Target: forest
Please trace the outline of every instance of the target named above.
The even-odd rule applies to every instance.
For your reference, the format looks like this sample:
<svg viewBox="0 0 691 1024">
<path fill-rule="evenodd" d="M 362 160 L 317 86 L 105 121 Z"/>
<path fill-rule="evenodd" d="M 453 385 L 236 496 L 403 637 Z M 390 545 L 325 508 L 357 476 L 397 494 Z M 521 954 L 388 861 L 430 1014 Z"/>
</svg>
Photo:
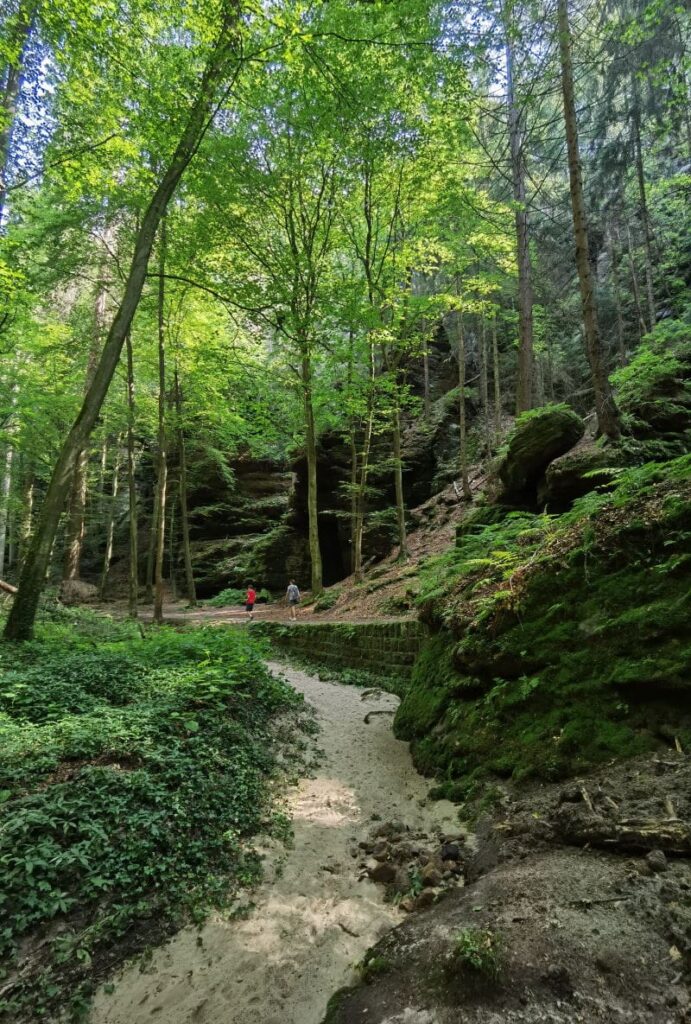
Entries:
<svg viewBox="0 0 691 1024">
<path fill-rule="evenodd" d="M 331 765 L 330 714 L 357 717 L 352 745 L 385 774 L 393 735 L 405 743 L 406 771 L 433 777 L 430 802 L 369 805 L 371 781 L 344 778 L 374 819 L 393 826 L 372 840 L 364 817 L 333 846 L 327 899 L 350 901 L 360 854 L 346 851 L 357 830 L 367 886 L 389 886 L 366 924 L 331 923 L 342 944 L 313 963 L 307 938 L 295 962 L 276 951 L 276 970 L 314 977 L 314 1003 L 238 1001 L 231 1017 L 221 981 L 186 1003 L 173 994 L 156 1009 L 163 1021 L 447 1024 L 465 1006 L 469 1023 L 611 1020 L 592 966 L 606 960 L 618 1020 L 649 1024 L 689 1020 L 691 802 L 688 797 L 691 442 L 691 21 L 687 4 L 666 0 L 63 0 L 4 0 L 0 8 L 0 1020 L 148 1021 L 151 984 L 111 982 L 126 961 L 174 941 L 221 912 L 239 931 L 222 939 L 218 971 L 243 960 L 248 985 L 269 992 L 271 981 L 241 956 L 271 905 L 263 841 L 304 854 L 300 799 L 318 764 L 319 730 Z M 556 945 L 545 977 L 530 974 L 530 942 L 476 910 L 455 884 L 524 886 L 528 900 L 563 900 L 577 845 L 592 850 L 596 905 L 617 901 L 626 856 L 641 857 L 656 894 L 626 905 L 627 968 L 596 948 L 587 962 L 575 923 L 572 949 Z M 530 879 L 496 880 L 471 863 L 488 820 L 504 821 L 498 863 L 550 856 L 544 893 Z M 403 915 L 432 963 L 451 962 L 433 992 L 419 989 L 429 964 L 404 958 L 397 917 L 379 951 L 386 906 Z M 437 911 L 452 945 L 439 951 L 423 920 Z M 275 884 L 290 904 L 303 883 L 287 870 Z M 416 853 L 393 825 L 399 820 L 426 837 Z M 284 597 L 290 580 L 302 591 L 295 625 Z M 384 701 L 373 724 L 356 709 L 365 698 Z M 565 983 L 558 958 L 577 961 L 579 980 Z M 253 622 L 244 621 L 247 587 L 259 594 Z M 538 809 L 524 822 L 523 791 Z"/>
</svg>

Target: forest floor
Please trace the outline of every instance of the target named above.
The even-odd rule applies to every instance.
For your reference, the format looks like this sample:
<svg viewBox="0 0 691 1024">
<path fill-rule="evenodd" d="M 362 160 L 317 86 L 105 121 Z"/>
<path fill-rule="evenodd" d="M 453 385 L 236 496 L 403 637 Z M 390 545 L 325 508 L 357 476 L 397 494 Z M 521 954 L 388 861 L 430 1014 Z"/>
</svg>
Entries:
<svg viewBox="0 0 691 1024">
<path fill-rule="evenodd" d="M 215 916 L 200 929 L 189 927 L 155 952 L 143 970 L 134 964 L 117 977 L 112 994 L 104 986 L 95 1001 L 91 1024 L 144 1024 L 155 1019 L 173 1024 L 320 1024 L 332 992 L 355 980 L 354 966 L 373 943 L 405 917 L 395 902 L 385 902 L 383 887 L 371 880 L 361 863 L 368 834 L 380 823 L 397 822 L 422 845 L 459 835 L 458 811 L 452 803 L 427 801 L 429 782 L 416 773 L 406 744 L 393 738 L 390 723 L 399 699 L 389 694 L 321 681 L 301 671 L 272 664 L 314 706 L 321 729 L 318 739 L 321 764 L 313 777 L 303 779 L 287 799 L 286 812 L 292 820 L 294 838 L 288 850 L 277 842 L 265 849 L 266 876 L 243 913 Z M 382 711 L 365 724 L 366 714 Z"/>
<path fill-rule="evenodd" d="M 393 738 L 389 722 L 398 700 L 389 694 L 321 681 L 301 671 L 272 663 L 314 706 L 321 729 L 319 766 L 313 777 L 303 779 L 285 803 L 295 836 L 288 850 L 277 842 L 265 848 L 266 877 L 239 913 L 214 916 L 200 930 L 188 927 L 155 952 L 144 967 L 129 966 L 97 995 L 90 1024 L 283 1024 L 511 1024 L 684 1024 L 690 1022 L 688 938 L 691 933 L 691 869 L 687 856 L 673 856 L 689 844 L 691 757 L 678 751 L 608 765 L 575 782 L 502 786 L 472 835 L 460 824 L 455 804 L 427 800 L 428 784 L 414 769 L 406 745 Z M 597 829 L 622 821 L 633 835 L 621 842 L 597 836 Z M 410 891 L 400 891 L 400 870 L 408 871 Z"/>
</svg>

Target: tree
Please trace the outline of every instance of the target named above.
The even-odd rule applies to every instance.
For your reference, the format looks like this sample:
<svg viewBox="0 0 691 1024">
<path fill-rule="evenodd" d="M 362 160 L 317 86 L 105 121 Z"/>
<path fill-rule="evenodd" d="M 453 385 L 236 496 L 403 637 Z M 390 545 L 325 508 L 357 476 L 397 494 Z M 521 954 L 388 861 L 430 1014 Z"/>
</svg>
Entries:
<svg viewBox="0 0 691 1024">
<path fill-rule="evenodd" d="M 76 461 L 93 429 L 106 396 L 144 286 L 148 264 L 158 226 L 185 170 L 197 151 L 209 124 L 209 117 L 225 88 L 232 69 L 238 70 L 237 38 L 239 9 L 234 0 L 229 0 L 225 7 L 221 29 L 209 55 L 182 133 L 149 203 L 137 233 L 132 261 L 125 283 L 123 294 L 81 409 L 63 445 L 52 474 L 22 571 L 18 591 L 8 618 L 4 635 L 7 640 L 26 640 L 32 636 L 34 621 L 56 531 Z"/>
<path fill-rule="evenodd" d="M 578 145 L 578 136 L 572 60 L 572 44 L 568 13 L 568 0 L 558 0 L 558 24 L 564 119 L 568 153 L 570 187 L 577 266 L 580 287 L 585 344 L 592 377 L 599 430 L 613 441 L 620 436 L 619 415 L 608 379 L 603 354 L 599 329 L 593 276 L 590 262 L 587 223 L 583 190 L 581 162 Z"/>
</svg>

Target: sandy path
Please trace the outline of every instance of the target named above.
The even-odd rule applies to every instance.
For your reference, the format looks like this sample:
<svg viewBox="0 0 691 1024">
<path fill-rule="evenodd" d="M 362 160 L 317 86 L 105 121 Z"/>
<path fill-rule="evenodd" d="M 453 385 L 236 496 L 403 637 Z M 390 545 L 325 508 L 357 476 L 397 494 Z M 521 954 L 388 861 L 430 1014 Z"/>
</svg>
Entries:
<svg viewBox="0 0 691 1024">
<path fill-rule="evenodd" d="M 326 755 L 315 779 L 304 779 L 289 797 L 295 840 L 277 877 L 265 880 L 252 898 L 256 907 L 246 919 L 212 918 L 201 931 L 186 928 L 156 952 L 146 974 L 131 966 L 116 978 L 112 995 L 101 991 L 95 1000 L 91 1024 L 143 1024 L 152 1020 L 173 1024 L 320 1024 L 330 995 L 353 978 L 353 967 L 371 944 L 403 916 L 383 899 L 383 889 L 367 879 L 358 882 L 358 865 L 349 850 L 371 830 L 373 813 L 385 821 L 396 818 L 417 829 L 458 829 L 454 805 L 444 802 L 423 804 L 429 784 L 415 771 L 406 745 L 392 737 L 390 714 L 376 715 L 367 726 L 363 718 L 369 710 L 395 709 L 398 699 L 386 693 L 363 701 L 361 689 L 320 681 L 303 672 L 271 664 L 273 671 L 282 672 L 316 709 L 322 732 L 317 741 Z"/>
</svg>

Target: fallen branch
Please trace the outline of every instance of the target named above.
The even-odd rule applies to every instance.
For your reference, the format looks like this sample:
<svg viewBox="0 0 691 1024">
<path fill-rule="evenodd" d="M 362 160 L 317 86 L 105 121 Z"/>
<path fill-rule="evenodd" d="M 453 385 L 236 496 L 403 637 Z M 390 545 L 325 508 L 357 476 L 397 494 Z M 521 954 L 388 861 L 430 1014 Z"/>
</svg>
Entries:
<svg viewBox="0 0 691 1024">
<path fill-rule="evenodd" d="M 647 851 L 659 849 L 671 854 L 682 855 L 691 855 L 691 824 L 677 819 L 623 819 L 619 821 L 612 821 L 599 816 L 584 815 L 576 817 L 562 817 L 557 826 L 563 837 L 568 843 L 580 845 L 588 844 L 608 849 L 627 851 Z"/>
<path fill-rule="evenodd" d="M 11 584 L 8 583 L 0 579 L 0 590 L 8 594 L 13 595 L 17 594 L 17 588 Z"/>
</svg>

